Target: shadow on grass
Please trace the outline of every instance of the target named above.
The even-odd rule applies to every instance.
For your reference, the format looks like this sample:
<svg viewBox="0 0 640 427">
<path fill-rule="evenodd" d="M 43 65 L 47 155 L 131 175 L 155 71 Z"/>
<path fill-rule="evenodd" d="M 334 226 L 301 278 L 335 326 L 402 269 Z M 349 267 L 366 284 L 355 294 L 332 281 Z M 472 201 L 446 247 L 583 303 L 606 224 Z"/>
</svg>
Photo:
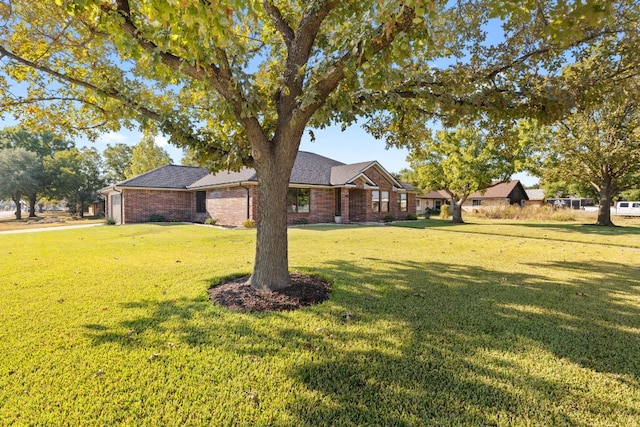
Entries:
<svg viewBox="0 0 640 427">
<path fill-rule="evenodd" d="M 508 274 L 464 265 L 433 263 L 426 265 L 410 262 L 391 263 L 387 260 L 373 260 L 382 266 L 373 278 L 369 271 L 354 264 L 338 261 L 318 272 L 337 278 L 334 303 L 353 313 L 354 322 L 338 330 L 332 340 L 325 340 L 334 350 L 331 355 L 296 367 L 293 376 L 319 395 L 298 404 L 298 420 L 301 425 L 319 425 L 328 420 L 337 425 L 493 425 L 501 414 L 511 421 L 544 425 L 580 425 L 570 409 L 557 403 L 563 399 L 578 400 L 592 411 L 613 410 L 625 414 L 640 415 L 638 406 L 627 401 L 580 391 L 572 376 L 581 368 L 622 378 L 635 388 L 640 387 L 640 321 L 637 308 L 640 269 L 614 263 L 566 264 L 548 264 L 544 266 L 577 271 L 576 283 L 550 282 L 547 277 L 516 273 Z M 579 271 L 598 273 L 602 279 L 595 282 L 580 280 Z M 551 361 L 560 372 L 540 373 L 554 368 L 544 365 L 544 359 Z M 377 344 L 373 347 L 358 345 L 363 341 Z M 558 368 L 562 360 L 570 362 L 567 367 Z M 387 330 L 375 331 L 377 323 Z M 540 353 L 540 363 L 532 355 Z M 634 303 L 624 297 L 636 298 Z"/>
<path fill-rule="evenodd" d="M 136 346 L 140 342 L 125 335 L 130 330 L 155 336 L 172 335 L 172 340 L 191 346 L 219 346 L 241 355 L 259 358 L 257 364 L 288 356 L 287 370 L 271 367 L 304 389 L 289 401 L 287 421 L 299 425 L 493 425 L 497 424 L 588 425 L 603 411 L 624 419 L 640 415 L 638 404 L 615 395 L 623 384 L 637 390 L 640 385 L 640 317 L 638 313 L 640 267 L 604 262 L 578 263 L 543 263 L 534 267 L 575 272 L 575 280 L 550 281 L 548 275 L 503 272 L 460 264 L 366 259 L 376 265 L 375 273 L 359 264 L 336 259 L 312 271 L 333 281 L 334 292 L 327 304 L 293 313 L 232 313 L 214 307 L 206 298 L 165 301 L 144 300 L 127 304 L 122 308 L 132 314 L 112 329 L 99 325 L 86 325 L 87 333 L 96 345 L 116 342 Z M 590 391 L 589 380 L 573 378 L 575 376 L 609 374 L 608 385 L 596 384 Z M 316 327 L 299 319 L 304 318 L 326 326 Z M 341 317 L 347 311 L 353 316 L 348 320 Z"/>
<path fill-rule="evenodd" d="M 517 235 L 507 230 L 499 231 L 494 228 L 488 229 L 497 225 L 515 226 L 525 228 L 540 230 L 545 230 L 561 232 L 562 234 L 555 235 L 535 236 L 537 235 L 523 235 L 522 237 L 537 239 L 565 241 L 574 241 L 564 237 L 563 234 L 579 234 L 589 236 L 619 236 L 623 238 L 627 236 L 640 236 L 640 227 L 636 226 L 625 226 L 607 227 L 581 223 L 526 222 L 499 221 L 494 223 L 490 222 L 475 223 L 470 221 L 463 224 L 454 224 L 449 221 L 445 221 L 421 220 L 421 221 L 398 223 L 391 224 L 394 226 L 408 228 L 445 230 L 451 232 L 456 232 L 485 235 L 489 235 L 510 236 L 514 237 Z M 602 243 L 608 245 L 627 246 L 622 239 L 617 245 L 615 242 Z M 481 230 L 484 227 L 488 227 L 486 231 Z M 466 227 L 470 225 L 474 226 L 474 228 Z M 636 247 L 633 244 L 629 247 Z"/>
</svg>

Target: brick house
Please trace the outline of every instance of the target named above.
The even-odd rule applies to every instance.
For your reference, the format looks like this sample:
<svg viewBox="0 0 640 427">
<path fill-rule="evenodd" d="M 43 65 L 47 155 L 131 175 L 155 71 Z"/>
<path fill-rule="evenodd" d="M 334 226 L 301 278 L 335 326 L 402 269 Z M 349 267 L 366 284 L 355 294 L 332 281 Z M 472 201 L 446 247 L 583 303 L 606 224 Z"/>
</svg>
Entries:
<svg viewBox="0 0 640 427">
<path fill-rule="evenodd" d="M 451 196 L 443 190 L 437 191 L 431 191 L 425 194 L 418 195 L 416 202 L 416 209 L 418 214 L 422 214 L 431 211 L 440 211 L 441 207 L 446 204 L 451 204 Z"/>
<path fill-rule="evenodd" d="M 203 168 L 173 165 L 167 165 L 154 170 L 115 184 L 101 190 L 106 202 L 106 216 L 119 224 L 147 222 L 152 215 L 160 215 L 167 220 L 191 222 L 203 222 L 208 218 L 216 218 L 220 225 L 240 226 L 246 219 L 256 219 L 259 214 L 259 203 L 257 195 L 258 180 L 254 169 L 244 168 L 237 172 L 221 172 L 214 174 Z M 382 220 L 386 216 L 403 219 L 416 214 L 416 193 L 410 185 L 400 183 L 376 161 L 351 164 L 346 164 L 313 153 L 299 152 L 291 174 L 287 206 L 289 223 L 373 222 Z"/>
</svg>

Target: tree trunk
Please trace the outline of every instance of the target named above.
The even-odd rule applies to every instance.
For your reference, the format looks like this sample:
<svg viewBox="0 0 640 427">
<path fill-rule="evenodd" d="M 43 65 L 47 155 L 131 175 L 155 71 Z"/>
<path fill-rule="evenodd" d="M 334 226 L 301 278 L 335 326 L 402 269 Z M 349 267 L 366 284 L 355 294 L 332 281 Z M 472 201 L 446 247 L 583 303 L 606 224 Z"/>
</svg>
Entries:
<svg viewBox="0 0 640 427">
<path fill-rule="evenodd" d="M 293 154 L 285 154 L 273 152 L 266 153 L 254 161 L 259 182 L 258 189 L 258 203 L 256 252 L 254 269 L 249 282 L 254 289 L 275 291 L 291 285 L 288 267 L 288 254 L 287 215 L 286 200 L 290 176 L 297 152 L 297 147 Z"/>
<path fill-rule="evenodd" d="M 37 194 L 34 193 L 29 195 L 29 217 L 32 218 L 36 217 L 36 210 Z"/>
<path fill-rule="evenodd" d="M 462 203 L 463 205 L 465 198 L 459 199 L 456 197 L 452 197 L 452 223 L 461 224 L 465 223 L 464 222 L 462 218 Z"/>
<path fill-rule="evenodd" d="M 22 211 L 21 206 L 20 195 L 14 195 L 12 198 L 16 206 L 16 213 L 15 211 L 16 220 L 21 220 L 22 218 Z"/>
<path fill-rule="evenodd" d="M 599 191 L 599 202 L 598 217 L 595 225 L 604 226 L 615 226 L 611 219 L 611 204 L 613 196 L 613 181 L 610 176 L 606 176 L 600 186 Z"/>
</svg>

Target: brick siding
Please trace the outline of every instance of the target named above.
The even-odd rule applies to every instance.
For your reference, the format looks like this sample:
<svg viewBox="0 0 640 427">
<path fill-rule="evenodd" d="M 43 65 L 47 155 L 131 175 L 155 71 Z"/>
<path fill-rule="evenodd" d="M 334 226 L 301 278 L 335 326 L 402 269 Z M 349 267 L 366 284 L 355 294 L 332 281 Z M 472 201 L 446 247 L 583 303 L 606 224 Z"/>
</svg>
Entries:
<svg viewBox="0 0 640 427">
<path fill-rule="evenodd" d="M 193 221 L 193 214 L 195 211 L 195 193 L 191 192 L 181 191 L 149 190 L 135 190 L 125 189 L 123 192 L 123 223 L 137 223 L 148 222 L 151 215 L 156 214 L 164 216 L 167 221 L 180 221 L 189 222 Z"/>
<path fill-rule="evenodd" d="M 240 226 L 247 218 L 247 203 L 249 203 L 249 218 L 256 219 L 258 207 L 257 198 L 257 186 L 253 185 L 246 187 L 237 187 L 207 190 L 206 195 L 206 213 L 196 213 L 196 191 L 134 190 L 124 189 L 123 194 L 123 223 L 134 223 L 147 222 L 152 214 L 162 215 L 168 220 L 191 222 L 204 222 L 208 217 L 216 218 L 220 225 Z M 393 187 L 383 174 L 371 167 L 366 173 L 369 179 L 377 184 L 381 191 L 389 191 L 389 212 L 372 212 L 372 191 L 364 188 L 364 181 L 359 179 L 356 183 L 357 188 L 326 188 L 310 188 L 310 213 L 288 213 L 288 224 L 294 224 L 303 221 L 310 223 L 334 223 L 336 212 L 336 195 L 339 190 L 341 205 L 340 210 L 342 223 L 354 222 L 381 221 L 386 215 L 391 215 L 398 219 L 406 219 L 407 215 L 416 213 L 416 194 L 407 193 L 407 212 L 400 212 L 398 204 L 398 192 L 393 191 Z"/>
<path fill-rule="evenodd" d="M 208 215 L 218 220 L 218 224 L 222 225 L 239 226 L 247 219 L 247 203 L 249 203 L 249 217 L 254 220 L 255 216 L 254 205 L 253 201 L 256 200 L 257 193 L 255 185 L 250 187 L 238 187 L 210 190 L 207 193 L 206 206 Z"/>
<path fill-rule="evenodd" d="M 295 224 L 304 221 L 308 223 L 327 223 L 334 222 L 335 218 L 335 189 L 322 189 L 310 188 L 310 205 L 308 213 L 288 213 L 288 224 Z"/>
</svg>

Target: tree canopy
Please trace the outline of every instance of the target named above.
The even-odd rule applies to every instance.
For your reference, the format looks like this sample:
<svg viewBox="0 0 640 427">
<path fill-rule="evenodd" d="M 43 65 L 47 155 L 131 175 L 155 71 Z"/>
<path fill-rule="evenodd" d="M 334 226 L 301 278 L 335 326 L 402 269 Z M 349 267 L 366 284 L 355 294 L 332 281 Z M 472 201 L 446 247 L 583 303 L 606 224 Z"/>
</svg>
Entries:
<svg viewBox="0 0 640 427">
<path fill-rule="evenodd" d="M 10 127 L 0 130 L 0 150 L 10 148 L 23 148 L 28 151 L 36 154 L 36 160 L 40 165 L 31 170 L 33 174 L 30 178 L 37 180 L 38 186 L 32 186 L 32 191 L 24 195 L 28 197 L 29 201 L 29 217 L 36 217 L 36 204 L 39 198 L 46 194 L 49 186 L 48 174 L 44 167 L 44 163 L 46 159 L 50 159 L 57 152 L 72 148 L 74 144 L 72 141 L 62 138 L 50 132 L 32 132 L 24 128 L 18 127 Z"/>
<path fill-rule="evenodd" d="M 125 178 L 130 178 L 152 170 L 173 162 L 166 150 L 157 146 L 154 141 L 154 135 L 146 134 L 140 142 L 131 148 L 131 157 L 128 165 L 124 171 Z"/>
<path fill-rule="evenodd" d="M 72 149 L 58 152 L 45 163 L 45 168 L 51 172 L 49 193 L 53 196 L 67 200 L 71 212 L 84 216 L 85 204 L 96 199 L 98 190 L 105 186 L 103 171 L 102 159 L 98 151 L 94 148 Z"/>
<path fill-rule="evenodd" d="M 21 147 L 16 148 L 8 148 L 0 150 L 0 199 L 9 198 L 16 204 L 16 219 L 21 219 L 21 197 L 29 195 L 39 190 L 41 182 L 42 170 L 42 162 L 36 154 Z"/>
<path fill-rule="evenodd" d="M 444 190 L 452 197 L 453 223 L 462 223 L 462 205 L 472 193 L 486 190 L 495 180 L 502 181 L 507 180 L 522 165 L 526 152 L 519 144 L 521 140 L 513 129 L 507 129 L 497 135 L 492 135 L 482 132 L 476 128 L 460 128 L 452 130 L 443 130 L 437 133 L 435 138 L 429 138 L 420 145 L 415 145 L 409 158 L 412 170 L 413 182 L 420 188 L 427 190 Z"/>
<path fill-rule="evenodd" d="M 122 143 L 118 143 L 113 145 L 108 145 L 103 152 L 105 167 L 105 178 L 107 183 L 112 184 L 126 179 L 127 177 L 125 173 L 131 163 L 131 160 L 133 148 L 129 145 Z"/>
<path fill-rule="evenodd" d="M 627 95 L 636 91 L 640 80 L 633 78 L 611 88 L 609 92 L 600 96 L 598 104 L 590 104 L 568 116 L 551 129 L 550 143 L 545 148 L 548 155 L 542 170 L 543 179 L 550 182 L 562 180 L 581 187 L 590 187 L 598 194 L 599 204 L 598 225 L 613 225 L 610 215 L 610 210 L 614 197 L 622 191 L 640 186 L 640 173 L 637 168 L 640 163 L 640 108 L 635 98 Z"/>
</svg>

